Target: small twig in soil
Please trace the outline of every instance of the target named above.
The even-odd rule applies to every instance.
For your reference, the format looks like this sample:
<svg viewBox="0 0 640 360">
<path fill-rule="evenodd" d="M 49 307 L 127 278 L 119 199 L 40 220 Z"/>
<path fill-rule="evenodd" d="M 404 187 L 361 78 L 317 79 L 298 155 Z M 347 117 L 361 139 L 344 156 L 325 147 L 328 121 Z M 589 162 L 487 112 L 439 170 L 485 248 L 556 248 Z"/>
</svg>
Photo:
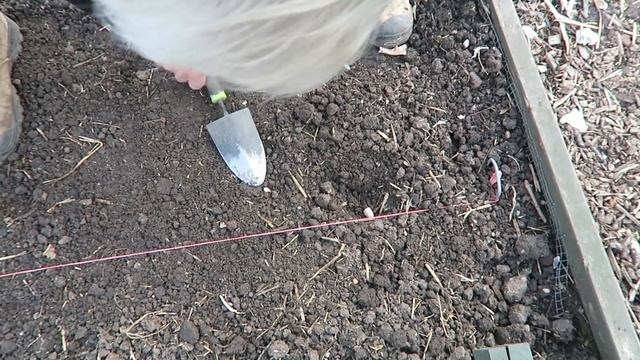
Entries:
<svg viewBox="0 0 640 360">
<path fill-rule="evenodd" d="M 146 89 L 146 97 L 149 98 L 150 98 L 151 95 L 150 90 L 150 86 L 154 72 L 155 68 L 152 68 L 150 72 L 149 76 L 147 80 Z"/>
<path fill-rule="evenodd" d="M 640 278 L 632 287 L 629 293 L 629 297 L 628 299 L 630 303 L 632 303 L 634 302 L 637 295 L 638 291 L 640 288 Z"/>
<path fill-rule="evenodd" d="M 526 180 L 525 179 L 524 184 L 524 185 L 530 197 L 531 201 L 539 216 L 544 223 L 547 223 L 547 219 L 544 214 L 536 198 L 530 183 Z"/>
<path fill-rule="evenodd" d="M 441 288 L 445 288 L 444 287 L 441 281 L 437 275 L 434 271 L 432 267 L 427 263 L 425 263 L 425 265 L 427 269 L 430 274 L 434 279 L 440 286 Z"/>
<path fill-rule="evenodd" d="M 64 329 L 61 327 L 60 326 L 61 342 L 62 348 L 62 352 L 65 353 L 67 352 L 67 343 Z"/>
<path fill-rule="evenodd" d="M 597 26 L 573 20 L 561 14 L 555 7 L 550 0 L 544 0 L 545 3 L 554 17 L 556 21 L 570 25 L 589 28 L 593 29 L 597 29 Z"/>
<path fill-rule="evenodd" d="M 468 282 L 473 283 L 478 281 L 478 280 L 470 278 L 467 277 L 461 274 L 453 274 L 457 276 L 461 279 L 461 282 Z"/>
<path fill-rule="evenodd" d="M 73 198 L 68 198 L 54 204 L 54 205 L 47 210 L 45 211 L 50 214 L 57 208 L 65 204 L 71 203 L 77 200 Z"/>
<path fill-rule="evenodd" d="M 431 330 L 427 336 L 427 342 L 426 340 L 425 350 L 424 348 L 422 359 L 424 360 L 426 359 L 426 355 L 433 335 L 433 331 Z"/>
<path fill-rule="evenodd" d="M 481 304 L 479 305 L 493 316 L 494 314 L 495 316 L 495 312 L 490 309 L 490 308 L 483 304 Z"/>
<path fill-rule="evenodd" d="M 622 206 L 619 204 L 617 204 L 616 207 L 617 210 L 621 212 L 630 220 L 637 226 L 640 226 L 640 220 L 637 219 Z"/>
<path fill-rule="evenodd" d="M 74 93 L 62 84 L 60 83 L 58 83 L 56 84 L 65 90 L 65 94 L 68 93 L 74 100 L 77 99 L 77 96 L 74 95 Z"/>
<path fill-rule="evenodd" d="M 490 180 L 492 186 L 494 181 L 495 181 L 496 189 L 496 193 L 495 198 L 493 202 L 498 203 L 502 194 L 502 173 L 498 166 L 496 161 L 492 158 L 490 158 L 489 161 L 493 166 L 494 170 L 494 173 Z"/>
<path fill-rule="evenodd" d="M 444 313 L 441 302 L 441 301 L 439 294 L 437 298 L 438 302 L 439 314 L 439 319 L 445 335 L 445 337 L 449 338 L 449 334 L 447 330 L 447 323 L 449 319 L 448 317 L 445 319 Z"/>
<path fill-rule="evenodd" d="M 151 337 L 161 332 L 167 328 L 170 324 L 168 323 L 164 326 L 158 330 L 154 332 L 148 334 L 142 335 L 138 333 L 132 333 L 131 330 L 135 327 L 147 317 L 155 315 L 175 315 L 175 313 L 171 313 L 160 311 L 156 311 L 154 312 L 148 313 L 144 315 L 134 322 L 126 329 L 123 332 L 128 338 L 136 340 L 137 339 L 142 339 L 146 338 Z"/>
<path fill-rule="evenodd" d="M 256 296 L 261 296 L 266 294 L 280 287 L 280 285 L 276 285 L 271 287 L 270 288 L 262 287 L 257 291 Z"/>
<path fill-rule="evenodd" d="M 396 146 L 397 149 L 399 145 L 398 144 L 396 133 L 394 127 L 392 123 L 391 126 L 391 130 L 395 146 Z"/>
<path fill-rule="evenodd" d="M 391 140 L 391 138 L 386 134 L 380 130 L 377 130 L 378 135 L 380 135 L 386 142 L 390 142 Z"/>
<path fill-rule="evenodd" d="M 44 185 L 49 184 L 57 182 L 64 179 L 72 174 L 86 161 L 104 146 L 104 143 L 98 140 L 92 139 L 80 135 L 79 140 L 84 142 L 93 143 L 94 147 L 76 164 L 73 168 L 63 175 L 57 178 L 49 180 L 43 182 Z"/>
<path fill-rule="evenodd" d="M 389 194 L 388 192 L 384 194 L 383 199 L 381 202 L 378 213 L 380 215 L 383 213 L 387 202 L 389 198 Z"/>
<path fill-rule="evenodd" d="M 347 244 L 342 244 L 339 250 L 337 255 L 331 259 L 328 263 L 321 267 L 309 280 L 310 281 L 314 280 L 314 279 L 329 267 L 335 263 L 343 254 L 343 250 L 345 249 L 346 245 Z"/>
<path fill-rule="evenodd" d="M 623 73 L 622 69 L 618 69 L 618 70 L 612 72 L 606 75 L 599 79 L 597 79 L 597 82 L 602 82 L 618 77 L 622 75 Z"/>
<path fill-rule="evenodd" d="M 553 104 L 553 108 L 556 109 L 562 105 L 567 101 L 574 95 L 576 94 L 577 90 L 577 88 L 573 88 L 568 94 L 559 99 Z"/>
<path fill-rule="evenodd" d="M 429 106 L 425 106 L 429 109 L 447 114 L 449 113 L 448 111 L 437 107 Z"/>
<path fill-rule="evenodd" d="M 260 360 L 264 355 L 269 348 L 275 340 L 272 339 L 269 343 L 262 351 L 259 355 L 257 359 L 258 360 Z"/>
<path fill-rule="evenodd" d="M 306 200 L 307 198 L 308 200 L 308 196 L 306 192 L 294 175 L 289 171 L 290 176 L 292 179 L 295 185 Z"/>
<path fill-rule="evenodd" d="M 284 250 L 285 249 L 296 240 L 299 236 L 297 233 L 292 239 L 283 246 L 281 250 Z"/>
<path fill-rule="evenodd" d="M 275 228 L 275 226 L 272 221 L 269 220 L 264 217 L 260 214 L 258 212 L 258 217 L 266 223 L 269 228 Z"/>
<path fill-rule="evenodd" d="M 477 211 L 492 207 L 494 205 L 492 204 L 485 204 L 475 208 L 471 209 L 467 211 L 464 213 L 457 215 L 459 216 L 463 216 L 463 222 L 466 221 L 466 220 L 470 214 L 476 211 Z"/>
<path fill-rule="evenodd" d="M 13 259 L 24 255 L 28 253 L 25 251 L 22 252 L 14 255 L 3 256 L 5 257 L 0 257 L 0 261 L 4 261 Z"/>
<path fill-rule="evenodd" d="M 436 176 L 435 176 L 431 170 L 429 170 L 429 174 L 432 180 L 438 185 L 438 189 L 441 189 L 442 187 L 439 181 Z"/>
<path fill-rule="evenodd" d="M 283 312 L 280 312 L 273 323 L 268 327 L 270 328 L 265 329 L 262 333 L 257 336 L 257 339 L 260 339 L 267 332 L 275 327 L 275 326 L 283 316 Z"/>
<path fill-rule="evenodd" d="M 538 179 L 535 169 L 533 165 L 534 164 L 529 163 L 530 172 L 531 172 L 534 185 L 535 188 L 537 193 L 541 192 L 541 186 Z"/>
<path fill-rule="evenodd" d="M 621 270 L 616 258 L 613 253 L 611 247 L 607 247 L 606 250 L 607 256 L 611 265 L 611 267 L 617 279 L 621 280 L 622 278 Z"/>
<path fill-rule="evenodd" d="M 330 237 L 323 236 L 319 239 L 329 241 L 337 244 L 341 244 L 341 241 L 339 239 Z"/>
<path fill-rule="evenodd" d="M 370 266 L 367 261 L 365 264 L 365 278 L 367 282 L 370 282 Z"/>
<path fill-rule="evenodd" d="M 513 192 L 512 201 L 512 207 L 510 211 L 509 220 L 510 222 L 513 218 L 513 216 L 516 206 L 517 202 L 516 200 L 517 194 L 516 190 L 514 186 L 510 186 L 510 188 Z"/>
<path fill-rule="evenodd" d="M 418 300 L 414 297 L 412 300 L 411 315 L 411 317 L 412 321 L 415 317 L 415 310 L 420 306 L 422 302 L 420 301 L 415 301 Z"/>
<path fill-rule="evenodd" d="M 395 257 L 396 254 L 396 250 L 393 247 L 388 241 L 386 238 L 384 240 L 386 244 L 389 248 Z"/>
<path fill-rule="evenodd" d="M 512 218 L 512 222 L 517 234 L 517 236 L 519 239 L 522 235 L 519 225 L 517 221 L 518 220 L 514 218 L 513 220 Z"/>
<path fill-rule="evenodd" d="M 91 62 L 98 59 L 104 55 L 104 53 L 102 53 L 98 55 L 89 59 L 76 64 L 71 67 L 76 68 Z"/>
<path fill-rule="evenodd" d="M 222 303 L 226 309 L 235 314 L 242 314 L 242 312 L 240 312 L 233 307 L 230 303 L 228 303 L 222 295 L 219 295 L 219 297 Z"/>
<path fill-rule="evenodd" d="M 625 304 L 627 308 L 628 312 L 629 312 L 636 327 L 636 328 L 640 328 L 640 322 L 638 319 L 636 314 L 631 307 L 631 304 L 627 301 L 625 301 Z"/>
</svg>

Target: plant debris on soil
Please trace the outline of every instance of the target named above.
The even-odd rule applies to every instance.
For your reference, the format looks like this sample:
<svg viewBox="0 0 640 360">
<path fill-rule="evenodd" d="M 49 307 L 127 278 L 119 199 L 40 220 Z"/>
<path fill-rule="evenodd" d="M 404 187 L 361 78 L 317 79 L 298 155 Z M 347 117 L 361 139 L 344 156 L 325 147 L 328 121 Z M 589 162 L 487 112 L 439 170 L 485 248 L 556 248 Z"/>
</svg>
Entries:
<svg viewBox="0 0 640 360">
<path fill-rule="evenodd" d="M 61 1 L 31 2 L 9 0 L 0 7 L 23 28 L 24 46 L 13 76 L 27 116 L 20 146 L 0 174 L 0 260 L 0 271 L 4 272 L 141 250 L 360 216 L 419 208 L 430 209 L 426 214 L 264 238 L 2 279 L 0 355 L 10 358 L 241 358 L 470 359 L 473 349 L 507 343 L 530 342 L 537 359 L 598 358 L 583 311 L 570 288 L 564 313 L 555 313 L 553 283 L 553 240 L 550 227 L 534 206 L 546 206 L 534 175 L 519 114 L 510 100 L 502 60 L 489 23 L 474 1 L 420 1 L 415 30 L 404 57 L 372 53 L 329 84 L 307 95 L 278 100 L 232 94 L 229 108 L 250 107 L 265 143 L 269 169 L 264 189 L 249 188 L 239 183 L 220 159 L 202 127 L 219 114 L 203 93 L 191 91 L 112 41 L 107 29 Z M 496 190 L 489 180 L 493 174 L 490 158 L 500 166 L 503 196 L 493 204 Z"/>
<path fill-rule="evenodd" d="M 519 3 L 518 9 L 524 25 L 532 35 L 531 48 L 549 91 L 549 95 L 561 121 L 570 114 L 579 118 L 582 126 L 562 125 L 563 134 L 593 215 L 600 227 L 600 232 L 615 274 L 629 305 L 631 316 L 640 335 L 640 299 L 637 295 L 640 284 L 640 197 L 638 191 L 640 187 L 640 70 L 640 43 L 638 39 L 638 20 L 640 16 L 640 2 L 609 1 L 585 1 L 581 2 L 565 2 L 556 9 L 550 2 L 538 3 Z M 554 11 L 576 22 L 572 24 L 555 21 Z"/>
</svg>

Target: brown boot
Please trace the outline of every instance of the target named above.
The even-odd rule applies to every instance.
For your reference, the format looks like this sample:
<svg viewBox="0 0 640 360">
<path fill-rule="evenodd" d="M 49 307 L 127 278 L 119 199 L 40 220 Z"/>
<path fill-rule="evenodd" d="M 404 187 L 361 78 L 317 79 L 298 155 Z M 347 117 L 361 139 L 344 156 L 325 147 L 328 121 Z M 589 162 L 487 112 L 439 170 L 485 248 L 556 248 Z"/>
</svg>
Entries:
<svg viewBox="0 0 640 360">
<path fill-rule="evenodd" d="M 22 120 L 22 108 L 11 80 L 11 74 L 12 66 L 17 57 L 22 45 L 20 45 L 22 38 L 17 24 L 5 16 L 4 14 L 0 13 L 0 164 L 4 162 L 9 155 L 15 150 L 21 130 Z"/>
</svg>

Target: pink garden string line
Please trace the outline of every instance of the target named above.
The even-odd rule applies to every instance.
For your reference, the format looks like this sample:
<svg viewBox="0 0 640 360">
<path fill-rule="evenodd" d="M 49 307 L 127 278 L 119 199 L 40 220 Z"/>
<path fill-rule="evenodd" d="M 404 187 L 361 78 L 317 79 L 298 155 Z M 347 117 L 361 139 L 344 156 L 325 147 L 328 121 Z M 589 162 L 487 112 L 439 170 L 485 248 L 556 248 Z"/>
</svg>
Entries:
<svg viewBox="0 0 640 360">
<path fill-rule="evenodd" d="M 417 209 L 415 210 L 405 211 L 380 215 L 372 217 L 364 217 L 323 223 L 293 228 L 275 230 L 267 232 L 245 235 L 240 236 L 179 245 L 156 249 L 145 250 L 124 254 L 51 265 L 29 269 L 0 273 L 0 279 L 52 270 L 62 269 L 71 267 L 137 257 L 160 253 L 164 253 L 187 249 L 197 248 L 211 245 L 277 235 L 315 229 L 380 220 L 415 214 L 421 214 L 429 211 L 426 209 Z M 494 167 L 494 173 L 490 180 L 490 185 L 496 185 L 497 189 L 495 199 L 489 202 L 493 204 L 498 203 L 502 191 L 501 176 L 502 174 L 494 160 L 490 158 L 490 162 Z M 469 204 L 456 204 L 458 205 L 443 206 L 439 208 L 443 209 L 461 206 L 469 206 Z"/>
<path fill-rule="evenodd" d="M 90 259 L 78 261 L 44 266 L 30 269 L 0 273 L 0 279 L 52 270 L 62 269 L 77 266 L 126 259 L 159 253 L 165 253 L 180 250 L 196 248 L 212 245 L 255 238 L 265 237 L 283 234 L 336 226 L 350 224 L 360 223 L 393 218 L 402 216 L 426 213 L 428 209 L 418 209 L 415 210 L 392 213 L 376 216 L 370 218 L 366 217 L 322 223 L 318 224 L 286 229 L 275 230 L 267 232 L 245 235 L 240 236 L 179 245 L 163 248 L 146 250 L 130 253 Z M 456 207 L 462 205 L 452 205 Z M 464 207 L 468 204 L 462 204 Z"/>
</svg>

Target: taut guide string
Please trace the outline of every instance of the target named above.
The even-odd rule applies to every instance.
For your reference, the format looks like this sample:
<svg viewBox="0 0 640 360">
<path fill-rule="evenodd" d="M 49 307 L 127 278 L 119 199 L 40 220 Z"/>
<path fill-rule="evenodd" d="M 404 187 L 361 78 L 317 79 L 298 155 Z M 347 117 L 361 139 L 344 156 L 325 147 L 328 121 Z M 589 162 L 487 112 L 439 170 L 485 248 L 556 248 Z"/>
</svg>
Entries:
<svg viewBox="0 0 640 360">
<path fill-rule="evenodd" d="M 0 279 L 29 274 L 78 266 L 132 258 L 160 253 L 166 253 L 181 250 L 197 248 L 211 245 L 244 240 L 298 232 L 342 225 L 361 223 L 394 218 L 402 216 L 422 214 L 428 212 L 428 208 L 412 210 L 385 214 L 372 217 L 364 217 L 342 220 L 292 228 L 275 230 L 267 232 L 258 233 L 226 238 L 173 246 L 162 248 L 146 250 L 123 254 L 50 265 L 43 266 L 29 269 L 14 271 L 0 273 Z M 496 185 L 497 189 L 495 197 L 489 204 L 496 204 L 499 200 L 501 193 L 501 174 L 495 161 L 492 158 L 489 163 L 494 166 L 494 172 L 490 181 L 491 185 Z M 471 205 L 467 203 L 437 207 L 440 209 L 444 209 Z"/>
</svg>

